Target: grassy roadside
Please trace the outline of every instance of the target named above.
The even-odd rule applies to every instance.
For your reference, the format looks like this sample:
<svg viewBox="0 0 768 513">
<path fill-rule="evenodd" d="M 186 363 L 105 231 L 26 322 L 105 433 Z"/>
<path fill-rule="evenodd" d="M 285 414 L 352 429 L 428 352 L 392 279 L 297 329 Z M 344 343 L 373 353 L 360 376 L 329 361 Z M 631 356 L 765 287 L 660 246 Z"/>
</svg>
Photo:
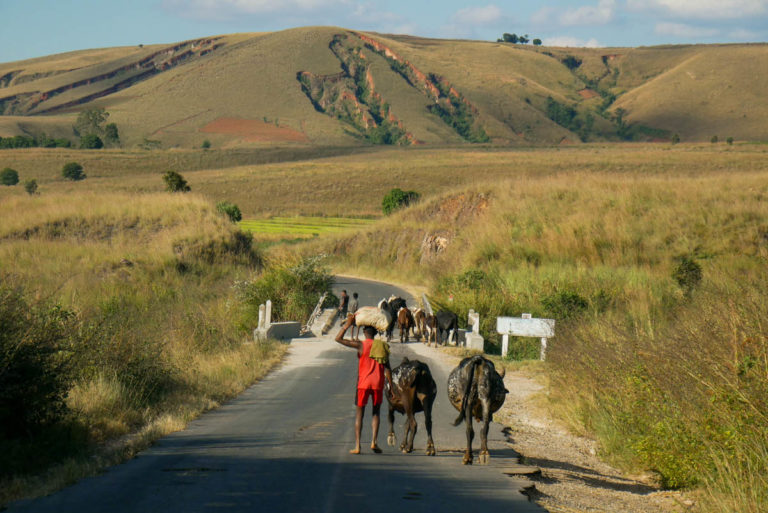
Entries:
<svg viewBox="0 0 768 513">
<path fill-rule="evenodd" d="M 265 375 L 280 359 L 286 348 L 279 344 L 254 345 L 240 325 L 248 310 L 233 289 L 234 282 L 252 280 L 262 265 L 262 256 L 245 234 L 216 212 L 215 207 L 199 196 L 163 194 L 143 195 L 84 193 L 78 195 L 58 194 L 9 198 L 0 205 L 0 215 L 6 220 L 0 229 L 0 355 L 0 416 L 3 420 L 0 430 L 0 504 L 25 496 L 42 495 L 129 457 L 163 435 L 182 428 L 190 419 L 234 396 Z"/>
<path fill-rule="evenodd" d="M 665 487 L 701 489 L 703 511 L 763 511 L 767 500 L 765 477 L 768 403 L 768 339 L 761 313 L 766 307 L 762 292 L 768 284 L 765 263 L 766 202 L 765 165 L 745 168 L 725 161 L 716 162 L 692 176 L 690 168 L 604 173 L 572 172 L 472 187 L 433 198 L 397 214 L 360 235 L 312 243 L 312 249 L 324 248 L 350 269 L 378 268 L 428 284 L 435 305 L 451 307 L 464 323 L 469 307 L 479 311 L 488 351 L 498 351 L 498 337 L 493 330 L 494 316 L 526 313 L 557 319 L 557 335 L 551 342 L 546 370 L 552 383 L 551 405 L 575 430 L 588 432 L 600 439 L 605 457 L 622 468 L 654 470 Z M 538 341 L 511 340 L 511 357 L 526 359 L 538 355 Z M 439 245 L 424 244 L 437 236 L 443 239 Z"/>
</svg>

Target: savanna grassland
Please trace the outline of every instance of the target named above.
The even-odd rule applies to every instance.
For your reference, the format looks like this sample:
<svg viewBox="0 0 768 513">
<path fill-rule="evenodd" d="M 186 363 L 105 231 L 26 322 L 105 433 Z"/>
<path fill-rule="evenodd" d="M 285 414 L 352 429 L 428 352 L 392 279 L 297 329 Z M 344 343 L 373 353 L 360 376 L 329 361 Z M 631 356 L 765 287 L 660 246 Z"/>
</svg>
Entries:
<svg viewBox="0 0 768 513">
<path fill-rule="evenodd" d="M 766 424 L 768 376 L 768 347 L 762 320 L 768 225 L 768 147 L 757 144 L 593 145 L 515 150 L 496 148 L 367 148 L 362 152 L 284 157 L 284 162 L 269 162 L 254 149 L 251 163 L 240 163 L 242 151 L 6 150 L 1 164 L 18 170 L 21 180 L 37 178 L 40 193 L 31 197 L 19 186 L 0 188 L 4 224 L 0 233 L 0 263 L 25 302 L 48 311 L 55 303 L 82 321 L 75 340 L 88 344 L 87 372 L 76 374 L 66 400 L 92 439 L 104 440 L 136 430 L 147 430 L 173 413 L 183 420 L 258 376 L 248 362 L 272 358 L 241 342 L 248 319 L 239 310 L 234 282 L 252 276 L 259 261 L 292 262 L 299 255 L 329 254 L 335 270 L 427 286 L 436 305 L 451 306 L 464 320 L 469 307 L 479 311 L 488 352 L 499 351 L 493 317 L 527 312 L 558 320 L 546 368 L 550 384 L 550 404 L 573 428 L 600 438 L 605 457 L 632 470 L 653 469 L 664 486 L 698 488 L 706 511 L 761 511 L 765 506 Z M 420 192 L 421 202 L 382 219 L 381 199 L 393 186 Z M 246 296 L 272 294 L 296 281 L 284 267 L 246 290 Z M 232 201 L 244 211 L 243 228 L 256 227 L 253 243 L 213 207 L 219 201 Z M 162 172 L 170 167 L 184 174 L 193 192 L 175 195 L 163 192 Z M 308 223 L 318 236 L 299 244 L 275 244 L 275 226 L 284 226 L 287 240 Z M 87 179 L 73 183 L 60 177 L 61 165 L 70 160 L 82 162 Z M 526 340 L 514 340 L 509 358 L 535 358 L 537 349 Z M 115 370 L 115 360 L 135 362 L 135 374 Z M 272 242 L 263 256 L 257 248 L 264 241 Z M 322 227 L 345 226 L 339 233 Z"/>
</svg>

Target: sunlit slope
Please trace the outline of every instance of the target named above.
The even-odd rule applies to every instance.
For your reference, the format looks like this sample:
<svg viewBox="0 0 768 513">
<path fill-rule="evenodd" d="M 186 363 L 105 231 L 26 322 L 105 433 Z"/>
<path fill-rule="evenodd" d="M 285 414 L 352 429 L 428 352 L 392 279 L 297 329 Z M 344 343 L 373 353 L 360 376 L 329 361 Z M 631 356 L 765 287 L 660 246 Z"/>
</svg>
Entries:
<svg viewBox="0 0 768 513">
<path fill-rule="evenodd" d="M 760 122 L 768 106 L 760 97 L 768 81 L 768 45 L 701 45 L 628 48 L 558 48 L 476 41 L 430 39 L 359 32 L 335 27 L 307 27 L 271 33 L 214 36 L 171 44 L 82 51 L 0 64 L 0 136 L 42 133 L 75 140 L 71 127 L 78 112 L 89 107 L 105 107 L 119 128 L 123 147 L 198 147 L 207 139 L 217 148 L 268 145 L 353 145 L 375 143 L 445 145 L 483 143 L 507 145 L 556 144 L 625 139 L 617 129 L 615 114 L 620 111 L 627 123 L 648 128 L 631 136 L 636 140 L 667 139 L 676 132 L 683 140 L 708 140 L 712 135 L 747 140 L 768 140 L 768 126 Z M 572 112 L 580 123 L 570 124 L 552 115 L 552 100 Z M 566 66 L 568 59 L 579 61 L 577 66 Z"/>
<path fill-rule="evenodd" d="M 630 121 L 668 129 L 679 134 L 682 140 L 706 140 L 715 135 L 722 139 L 729 136 L 739 140 L 768 140 L 768 125 L 764 122 L 768 111 L 765 93 L 768 88 L 768 45 L 701 47 L 696 53 L 665 72 L 629 91 L 618 99 L 614 107 L 626 109 Z"/>
</svg>

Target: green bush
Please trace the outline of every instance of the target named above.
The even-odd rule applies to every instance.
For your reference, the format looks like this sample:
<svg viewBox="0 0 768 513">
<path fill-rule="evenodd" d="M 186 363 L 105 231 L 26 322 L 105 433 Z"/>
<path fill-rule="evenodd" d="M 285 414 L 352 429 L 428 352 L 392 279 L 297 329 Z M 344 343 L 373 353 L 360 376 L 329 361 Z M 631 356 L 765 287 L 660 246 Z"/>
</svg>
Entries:
<svg viewBox="0 0 768 513">
<path fill-rule="evenodd" d="M 548 315 L 557 320 L 567 319 L 575 316 L 587 310 L 589 306 L 589 301 L 575 292 L 564 290 L 566 291 L 557 291 L 542 298 L 541 302 Z"/>
<path fill-rule="evenodd" d="M 714 144 L 718 142 L 718 137 L 717 135 L 713 135 L 711 138 L 710 142 Z"/>
<path fill-rule="evenodd" d="M 571 55 L 567 55 L 566 57 L 561 60 L 561 61 L 568 69 L 573 70 L 578 68 L 582 64 L 582 60 L 575 57 Z"/>
<path fill-rule="evenodd" d="M 0 184 L 7 186 L 11 186 L 16 185 L 19 181 L 19 176 L 17 171 L 13 169 L 6 167 L 0 173 Z"/>
<path fill-rule="evenodd" d="M 38 185 L 36 179 L 31 179 L 24 182 L 24 186 L 25 190 L 28 194 L 32 195 L 36 194 L 38 189 Z"/>
<path fill-rule="evenodd" d="M 83 171 L 83 166 L 75 162 L 71 162 L 64 165 L 62 169 L 62 176 L 67 179 L 74 181 L 84 180 L 87 177 Z"/>
<path fill-rule="evenodd" d="M 698 286 L 702 279 L 702 269 L 700 265 L 688 256 L 681 256 L 678 264 L 673 272 L 673 277 L 688 296 Z"/>
<path fill-rule="evenodd" d="M 227 216 L 232 222 L 237 222 L 242 220 L 242 214 L 238 206 L 230 202 L 226 201 L 221 202 L 217 203 L 216 208 L 218 212 L 222 214 Z"/>
<path fill-rule="evenodd" d="M 202 149 L 207 149 L 211 148 L 211 142 L 208 140 L 204 140 L 201 146 Z"/>
<path fill-rule="evenodd" d="M 732 145 L 734 141 L 734 138 L 732 137 L 728 137 L 726 140 L 726 141 L 728 145 Z"/>
<path fill-rule="evenodd" d="M 0 284 L 0 434 L 0 438 L 26 438 L 39 432 L 43 427 L 61 422 L 66 413 L 65 399 L 72 377 L 70 362 L 73 348 L 74 326 L 74 315 L 60 306 L 41 303 L 29 303 L 24 296 L 22 289 Z"/>
<path fill-rule="evenodd" d="M 675 133 L 674 133 L 671 138 L 671 143 L 673 144 L 677 144 L 680 142 L 680 138 L 679 134 Z"/>
<path fill-rule="evenodd" d="M 104 131 L 104 139 L 107 144 L 114 145 L 119 145 L 120 141 L 118 128 L 115 123 L 110 123 L 105 126 Z"/>
<path fill-rule="evenodd" d="M 88 134 L 80 137 L 80 149 L 99 149 L 103 148 L 104 144 L 101 138 L 94 134 Z"/>
<path fill-rule="evenodd" d="M 282 264 L 269 265 L 254 281 L 240 282 L 235 286 L 242 304 L 241 327 L 248 332 L 257 326 L 259 305 L 265 304 L 267 300 L 272 300 L 272 321 L 294 321 L 305 322 L 316 305 L 320 296 L 325 292 L 329 292 L 333 282 L 333 277 L 329 270 L 323 263 L 323 257 L 305 257 L 292 265 Z"/>
<path fill-rule="evenodd" d="M 404 191 L 398 188 L 394 188 L 382 199 L 382 209 L 384 214 L 388 215 L 398 209 L 409 205 L 416 202 L 420 198 L 420 194 L 414 191 Z"/>
<path fill-rule="evenodd" d="M 167 170 L 163 175 L 163 179 L 166 185 L 166 190 L 170 192 L 188 192 L 191 190 L 189 186 L 183 176 L 176 172 L 171 170 Z"/>
</svg>

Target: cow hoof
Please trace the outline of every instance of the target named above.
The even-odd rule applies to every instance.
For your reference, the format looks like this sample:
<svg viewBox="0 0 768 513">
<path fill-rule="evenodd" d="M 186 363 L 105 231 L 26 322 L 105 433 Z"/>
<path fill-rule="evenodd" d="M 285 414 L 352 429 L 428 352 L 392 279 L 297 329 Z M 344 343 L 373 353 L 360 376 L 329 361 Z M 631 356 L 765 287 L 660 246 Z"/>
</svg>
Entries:
<svg viewBox="0 0 768 513">
<path fill-rule="evenodd" d="M 436 455 L 436 451 L 434 447 L 435 446 L 428 446 L 426 450 L 426 455 L 429 456 L 434 456 Z"/>
<path fill-rule="evenodd" d="M 387 438 L 387 444 L 390 446 L 394 447 L 396 443 L 396 438 L 394 434 L 392 433 L 390 433 Z"/>
<path fill-rule="evenodd" d="M 465 465 L 472 465 L 473 461 L 472 455 L 470 454 L 465 453 L 463 457 L 462 463 Z"/>
<path fill-rule="evenodd" d="M 483 465 L 487 465 L 490 461 L 490 454 L 486 452 L 482 453 L 479 454 L 478 460 L 479 464 Z"/>
</svg>

